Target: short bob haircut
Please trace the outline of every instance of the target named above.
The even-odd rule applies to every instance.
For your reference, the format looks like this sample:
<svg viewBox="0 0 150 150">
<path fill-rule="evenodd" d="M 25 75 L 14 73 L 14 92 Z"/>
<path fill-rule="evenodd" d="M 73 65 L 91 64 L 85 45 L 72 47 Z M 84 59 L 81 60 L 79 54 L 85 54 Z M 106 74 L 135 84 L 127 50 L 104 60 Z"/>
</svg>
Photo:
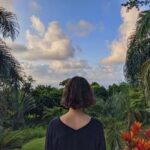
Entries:
<svg viewBox="0 0 150 150">
<path fill-rule="evenodd" d="M 66 108 L 68 108 L 72 107 L 74 109 L 80 108 L 84 108 L 88 107 L 92 105 L 95 105 L 96 101 L 94 97 L 93 91 L 92 90 L 88 82 L 85 78 L 77 76 L 75 76 L 66 83 L 63 93 L 62 98 L 60 102 L 60 104 Z"/>
</svg>

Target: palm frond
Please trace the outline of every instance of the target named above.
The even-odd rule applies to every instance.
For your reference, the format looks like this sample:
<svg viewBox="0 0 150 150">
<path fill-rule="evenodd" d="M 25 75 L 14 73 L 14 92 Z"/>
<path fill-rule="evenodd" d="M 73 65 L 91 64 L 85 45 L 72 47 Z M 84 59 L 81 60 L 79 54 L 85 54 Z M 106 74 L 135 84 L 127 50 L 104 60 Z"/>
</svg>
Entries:
<svg viewBox="0 0 150 150">
<path fill-rule="evenodd" d="M 148 11 L 144 11 L 140 12 L 136 25 L 136 29 L 134 33 L 128 38 L 128 48 L 126 57 L 126 61 L 124 67 L 124 73 L 126 78 L 129 82 L 138 84 L 138 78 L 137 80 L 138 75 L 137 74 L 139 73 L 143 63 L 148 59 L 149 59 L 150 55 L 150 10 L 146 10 Z"/>
<path fill-rule="evenodd" d="M 137 36 L 139 39 L 144 38 L 148 36 L 149 33 L 150 35 L 150 10 L 145 10 L 147 11 L 142 11 L 139 15 L 137 23 L 137 27 L 136 30 Z"/>
<path fill-rule="evenodd" d="M 23 141 L 21 137 L 22 137 L 23 133 L 20 131 L 11 131 L 10 129 L 4 130 L 5 129 L 0 129 L 0 149 L 6 150 L 21 148 Z"/>
<path fill-rule="evenodd" d="M 11 49 L 2 41 L 0 39 L 0 79 L 8 80 L 12 83 L 22 79 L 22 74 L 21 76 L 22 70 L 18 61 L 14 58 L 10 52 Z"/>
<path fill-rule="evenodd" d="M 122 144 L 120 129 L 121 129 L 120 126 L 121 126 L 120 123 L 119 124 L 116 119 L 115 121 L 112 117 L 112 120 L 110 121 L 112 121 L 110 126 L 107 132 L 107 141 L 110 146 L 110 149 L 113 150 L 119 150 L 123 148 L 123 142 Z"/>
<path fill-rule="evenodd" d="M 0 31 L 2 35 L 2 37 L 6 38 L 9 37 L 13 40 L 15 39 L 19 32 L 19 25 L 17 21 L 17 18 L 15 14 L 4 9 L 5 8 L 0 7 Z"/>
</svg>

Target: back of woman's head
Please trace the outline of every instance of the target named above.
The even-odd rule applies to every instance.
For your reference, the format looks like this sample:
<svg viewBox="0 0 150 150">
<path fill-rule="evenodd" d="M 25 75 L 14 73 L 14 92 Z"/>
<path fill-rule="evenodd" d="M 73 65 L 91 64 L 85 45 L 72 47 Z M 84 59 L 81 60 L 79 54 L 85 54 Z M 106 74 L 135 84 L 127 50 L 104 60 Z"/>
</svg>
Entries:
<svg viewBox="0 0 150 150">
<path fill-rule="evenodd" d="M 66 108 L 70 108 L 71 107 L 75 109 L 80 108 L 85 108 L 95 104 L 96 102 L 95 98 L 94 97 L 93 92 L 88 82 L 85 78 L 77 76 L 74 77 L 68 81 L 66 85 L 65 86 L 62 97 L 60 104 Z"/>
</svg>

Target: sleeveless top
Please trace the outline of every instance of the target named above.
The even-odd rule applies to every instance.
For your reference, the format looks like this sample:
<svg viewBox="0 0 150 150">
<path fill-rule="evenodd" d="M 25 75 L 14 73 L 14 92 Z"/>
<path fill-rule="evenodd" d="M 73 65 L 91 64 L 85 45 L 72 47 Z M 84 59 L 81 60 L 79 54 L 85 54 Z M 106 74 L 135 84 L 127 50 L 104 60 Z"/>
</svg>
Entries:
<svg viewBox="0 0 150 150">
<path fill-rule="evenodd" d="M 45 144 L 45 150 L 106 150 L 106 146 L 104 132 L 102 123 L 97 119 L 93 117 L 91 117 L 91 120 L 85 125 L 77 130 L 70 127 L 64 123 L 60 120 L 60 117 L 56 116 L 50 121 L 48 126 L 47 128 Z"/>
</svg>

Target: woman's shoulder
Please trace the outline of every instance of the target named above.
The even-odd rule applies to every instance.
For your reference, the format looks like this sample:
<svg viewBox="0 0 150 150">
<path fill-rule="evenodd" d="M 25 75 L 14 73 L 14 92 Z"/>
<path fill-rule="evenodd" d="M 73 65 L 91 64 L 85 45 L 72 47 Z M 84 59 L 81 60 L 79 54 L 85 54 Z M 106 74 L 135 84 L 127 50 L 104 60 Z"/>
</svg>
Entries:
<svg viewBox="0 0 150 150">
<path fill-rule="evenodd" d="M 92 117 L 93 119 L 94 124 L 99 127 L 102 127 L 103 129 L 103 124 L 101 120 L 95 117 Z"/>
<path fill-rule="evenodd" d="M 54 116 L 54 118 L 53 116 L 49 122 L 48 127 L 52 127 L 57 125 L 58 123 L 58 116 Z"/>
</svg>

